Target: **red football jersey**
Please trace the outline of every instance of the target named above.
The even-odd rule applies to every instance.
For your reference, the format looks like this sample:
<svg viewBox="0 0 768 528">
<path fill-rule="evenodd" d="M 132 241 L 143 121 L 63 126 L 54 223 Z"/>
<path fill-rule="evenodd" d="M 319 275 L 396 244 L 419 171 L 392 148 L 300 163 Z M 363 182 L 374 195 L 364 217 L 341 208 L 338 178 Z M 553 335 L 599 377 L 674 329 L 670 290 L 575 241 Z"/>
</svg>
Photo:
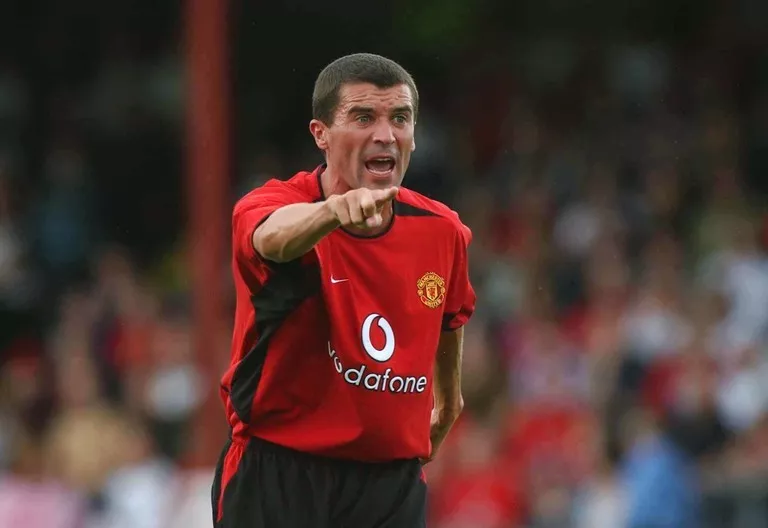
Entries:
<svg viewBox="0 0 768 528">
<path fill-rule="evenodd" d="M 472 234 L 455 213 L 442 204 L 403 188 L 394 202 L 395 217 L 387 231 L 377 237 L 359 237 L 339 228 L 324 238 L 305 257 L 289 263 L 271 263 L 260 257 L 252 246 L 252 233 L 274 210 L 289 204 L 324 200 L 320 180 L 323 165 L 314 172 L 302 172 L 287 181 L 272 180 L 242 198 L 233 209 L 233 265 L 237 302 L 230 368 L 223 377 L 221 393 L 234 437 L 251 435 L 301 451 L 334 457 L 370 461 L 381 461 L 429 456 L 431 447 L 429 438 L 434 364 L 441 331 L 456 329 L 465 324 L 474 311 L 475 295 L 468 278 L 467 249 Z"/>
</svg>

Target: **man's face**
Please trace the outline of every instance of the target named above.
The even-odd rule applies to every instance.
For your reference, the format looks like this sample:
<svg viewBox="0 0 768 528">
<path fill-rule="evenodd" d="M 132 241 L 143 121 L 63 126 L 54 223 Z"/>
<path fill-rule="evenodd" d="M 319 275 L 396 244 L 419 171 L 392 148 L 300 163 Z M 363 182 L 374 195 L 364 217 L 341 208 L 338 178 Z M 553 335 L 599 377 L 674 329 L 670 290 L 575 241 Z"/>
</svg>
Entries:
<svg viewBox="0 0 768 528">
<path fill-rule="evenodd" d="M 352 189 L 363 187 L 372 188 L 384 188 L 401 183 L 409 163 L 411 154 L 415 147 L 414 138 L 414 111 L 413 98 L 409 87 L 405 84 L 387 88 L 379 88 L 371 84 L 348 84 L 341 87 L 339 101 L 333 123 L 329 126 L 314 119 L 309 125 L 319 148 L 325 151 L 329 167 Z"/>
</svg>

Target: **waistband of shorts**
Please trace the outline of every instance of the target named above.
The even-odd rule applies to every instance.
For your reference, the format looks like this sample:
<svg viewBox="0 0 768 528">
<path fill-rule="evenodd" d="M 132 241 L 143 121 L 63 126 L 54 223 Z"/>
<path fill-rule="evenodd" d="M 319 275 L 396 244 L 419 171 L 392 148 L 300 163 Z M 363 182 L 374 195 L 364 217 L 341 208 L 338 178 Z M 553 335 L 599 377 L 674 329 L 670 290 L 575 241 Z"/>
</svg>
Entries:
<svg viewBox="0 0 768 528">
<path fill-rule="evenodd" d="M 248 448 L 279 457 L 303 461 L 314 464 L 323 465 L 358 467 L 370 467 L 383 468 L 390 467 L 394 468 L 407 466 L 420 463 L 417 459 L 403 459 L 387 461 L 368 461 L 333 457 L 320 454 L 301 451 L 285 446 L 277 444 L 256 436 L 251 436 L 246 439 Z"/>
</svg>

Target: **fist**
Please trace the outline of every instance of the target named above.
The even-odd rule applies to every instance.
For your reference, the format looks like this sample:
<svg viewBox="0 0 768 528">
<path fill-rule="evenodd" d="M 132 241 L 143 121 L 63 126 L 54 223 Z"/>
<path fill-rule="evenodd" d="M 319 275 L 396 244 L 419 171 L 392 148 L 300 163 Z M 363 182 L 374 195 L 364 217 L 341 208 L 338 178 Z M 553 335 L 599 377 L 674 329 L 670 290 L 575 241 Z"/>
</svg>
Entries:
<svg viewBox="0 0 768 528">
<path fill-rule="evenodd" d="M 342 195 L 331 196 L 326 202 L 337 220 L 341 227 L 374 228 L 381 226 L 383 222 L 382 211 L 386 205 L 396 197 L 399 191 L 399 187 L 390 187 L 386 189 L 371 189 L 363 188 L 351 190 Z"/>
</svg>

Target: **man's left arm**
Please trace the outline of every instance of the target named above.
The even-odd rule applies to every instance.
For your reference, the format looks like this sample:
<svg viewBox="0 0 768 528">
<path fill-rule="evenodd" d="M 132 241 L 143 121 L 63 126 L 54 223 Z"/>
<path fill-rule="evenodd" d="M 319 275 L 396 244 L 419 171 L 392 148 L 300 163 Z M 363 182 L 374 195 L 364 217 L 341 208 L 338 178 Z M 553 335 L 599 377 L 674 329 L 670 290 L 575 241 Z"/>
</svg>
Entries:
<svg viewBox="0 0 768 528">
<path fill-rule="evenodd" d="M 432 450 L 430 456 L 430 460 L 434 457 L 455 422 L 463 410 L 464 403 L 461 390 L 461 376 L 464 328 L 460 327 L 455 330 L 443 331 L 439 341 L 436 359 L 434 377 L 434 406 L 431 423 L 431 435 Z"/>
<path fill-rule="evenodd" d="M 431 422 L 431 432 L 432 448 L 430 460 L 434 457 L 445 438 L 462 411 L 464 404 L 461 389 L 461 377 L 464 331 L 463 327 L 471 317 L 475 308 L 476 296 L 469 279 L 468 260 L 468 247 L 472 238 L 471 231 L 461 224 L 455 238 L 454 259 L 453 267 L 449 283 L 443 320 L 443 326 L 436 353 L 433 389 L 434 397 L 434 406 Z"/>
</svg>

